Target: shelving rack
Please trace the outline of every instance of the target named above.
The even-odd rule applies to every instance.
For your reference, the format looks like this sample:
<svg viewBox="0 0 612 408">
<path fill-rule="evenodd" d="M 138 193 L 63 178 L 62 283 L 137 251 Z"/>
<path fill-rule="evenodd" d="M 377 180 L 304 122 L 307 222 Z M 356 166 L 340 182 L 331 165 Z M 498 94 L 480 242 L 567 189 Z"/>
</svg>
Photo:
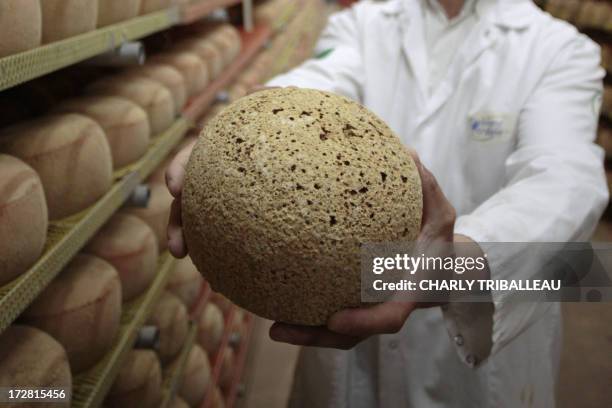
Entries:
<svg viewBox="0 0 612 408">
<path fill-rule="evenodd" d="M 145 293 L 133 301 L 125 305 L 122 315 L 120 332 L 114 347 L 107 354 L 104 359 L 91 369 L 75 377 L 73 387 L 72 406 L 76 408 L 92 408 L 100 406 L 106 394 L 112 385 L 113 381 L 121 367 L 121 364 L 133 346 L 140 328 L 146 321 L 152 309 L 161 295 L 175 262 L 169 253 L 164 253 L 158 263 L 158 270 L 155 280 Z"/>
<path fill-rule="evenodd" d="M 242 4 L 245 30 L 241 31 L 242 52 L 202 93 L 191 100 L 169 129 L 153 138 L 147 152 L 139 161 L 115 172 L 113 185 L 109 191 L 88 209 L 65 219 L 50 222 L 47 241 L 42 257 L 27 272 L 0 288 L 0 335 L 15 320 L 69 262 L 89 240 L 125 202 L 139 184 L 143 183 L 181 141 L 189 130 L 219 96 L 249 64 L 275 33 L 283 27 L 295 12 L 295 7 L 282 11 L 273 27 L 252 26 L 252 0 L 208 0 L 200 3 L 174 7 L 90 32 L 0 59 L 0 92 L 115 49 L 126 42 L 139 40 L 151 34 L 176 26 L 192 24 L 218 9 Z M 123 305 L 120 331 L 114 345 L 104 358 L 91 369 L 74 377 L 72 403 L 76 407 L 97 407 L 101 405 L 125 358 L 133 346 L 139 331 L 159 298 L 176 261 L 166 252 L 160 256 L 156 278 L 146 292 L 135 300 Z M 197 318 L 209 300 L 211 292 L 209 285 L 204 283 L 197 301 L 190 313 L 190 327 L 188 335 L 179 355 L 180 362 L 172 372 L 165 372 L 162 394 L 164 407 L 171 402 L 184 371 L 187 357 L 197 339 Z M 231 386 L 224 392 L 230 408 L 236 397 L 239 381 L 242 374 L 253 319 L 248 317 L 246 334 L 238 348 Z M 220 347 L 214 357 L 209 390 L 215 385 L 220 375 L 223 356 L 229 341 L 232 324 L 237 308 L 233 306 L 225 317 L 225 327 Z M 208 392 L 202 406 L 209 406 L 212 393 Z"/>
<path fill-rule="evenodd" d="M 169 406 L 176 393 L 186 367 L 189 355 L 195 343 L 197 332 L 197 324 L 191 323 L 185 342 L 178 356 L 178 364 L 171 370 L 164 371 L 164 377 L 162 395 L 162 403 L 160 404 L 160 408 L 165 408 Z"/>
<path fill-rule="evenodd" d="M 114 173 L 117 180 L 109 192 L 90 208 L 66 219 L 51 223 L 47 245 L 44 254 L 32 268 L 15 280 L 0 288 L 0 333 L 6 329 L 15 319 L 50 282 L 95 233 L 124 203 L 136 186 L 143 182 L 148 176 L 164 159 L 180 141 L 189 129 L 195 119 L 202 115 L 214 100 L 219 91 L 224 90 L 263 46 L 271 33 L 269 29 L 263 27 L 255 29 L 252 33 L 242 32 L 244 49 L 234 62 L 228 66 L 222 75 L 214 81 L 199 95 L 190 102 L 183 113 L 167 131 L 154 139 L 147 153 L 138 162 Z"/>
<path fill-rule="evenodd" d="M 217 9 L 237 5 L 249 0 L 213 0 L 200 3 L 177 6 L 92 31 L 7 57 L 0 58 L 0 91 L 10 88 L 36 78 L 78 63 L 98 55 L 115 49 L 125 42 L 137 40 L 157 32 L 179 25 L 190 24 L 210 14 Z"/>
<path fill-rule="evenodd" d="M 221 372 L 224 354 L 229 342 L 229 338 L 231 333 L 230 329 L 236 313 L 236 307 L 232 305 L 225 318 L 224 331 L 219 348 L 215 354 L 214 358 L 211 359 L 211 363 L 213 364 L 210 381 L 207 390 L 205 398 L 199 408 L 211 408 L 213 388 L 218 382 Z"/>
</svg>

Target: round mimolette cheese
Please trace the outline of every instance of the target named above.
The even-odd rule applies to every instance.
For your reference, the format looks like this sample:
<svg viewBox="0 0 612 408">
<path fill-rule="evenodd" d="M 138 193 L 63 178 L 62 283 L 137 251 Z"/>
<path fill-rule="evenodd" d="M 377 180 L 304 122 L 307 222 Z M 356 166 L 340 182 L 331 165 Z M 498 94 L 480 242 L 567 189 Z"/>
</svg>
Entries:
<svg viewBox="0 0 612 408">
<path fill-rule="evenodd" d="M 45 332 L 31 327 L 20 325 L 12 325 L 0 335 L 0 383 L 2 387 L 13 388 L 36 388 L 47 387 L 68 390 L 72 388 L 72 380 L 70 368 L 65 350 L 58 342 Z M 23 407 L 27 406 L 46 407 L 70 407 L 70 401 L 59 403 L 45 403 L 41 402 L 30 405 L 23 404 L 7 405 L 11 407 Z"/>
<path fill-rule="evenodd" d="M 196 53 L 181 51 L 158 54 L 149 60 L 154 63 L 156 62 L 171 65 L 179 71 L 185 80 L 187 91 L 189 96 L 199 93 L 208 85 L 209 78 L 208 68 Z"/>
<path fill-rule="evenodd" d="M 223 334 L 224 326 L 224 317 L 219 307 L 212 303 L 207 303 L 198 320 L 198 343 L 211 355 L 217 352 L 219 348 Z"/>
<path fill-rule="evenodd" d="M 159 338 L 160 342 L 158 352 L 159 357 L 162 362 L 168 362 L 179 353 L 185 341 L 188 330 L 188 314 L 185 306 L 178 297 L 173 294 L 165 291 L 149 317 L 148 324 L 156 326 L 159 330 Z"/>
<path fill-rule="evenodd" d="M 157 238 L 160 251 L 167 249 L 167 227 L 173 198 L 165 185 L 153 182 L 150 186 L 150 197 L 146 208 L 126 208 L 121 212 L 134 215 L 146 222 L 153 230 Z"/>
<path fill-rule="evenodd" d="M 0 136 L 0 150 L 20 158 L 34 168 L 41 178 L 47 202 L 50 219 L 54 220 L 74 214 L 93 204 L 110 189 L 112 181 L 112 160 L 109 146 L 103 130 L 96 122 L 86 116 L 75 114 L 61 114 L 48 116 L 5 129 Z"/>
<path fill-rule="evenodd" d="M 206 127 L 195 146 L 186 169 L 186 178 L 182 198 L 182 218 L 187 247 L 195 264 L 214 290 L 223 294 L 239 306 L 268 319 L 298 324 L 321 325 L 335 312 L 344 308 L 360 306 L 360 247 L 362 243 L 401 240 L 414 242 L 420 230 L 422 209 L 422 193 L 418 170 L 411 156 L 395 135 L 379 118 L 362 106 L 346 98 L 320 91 L 294 88 L 279 88 L 255 93 L 236 101 L 215 117 Z"/>
<path fill-rule="evenodd" d="M 98 0 L 98 15 L 97 26 L 102 27 L 117 23 L 134 18 L 139 15 L 141 0 Z"/>
<path fill-rule="evenodd" d="M 48 222 L 47 207 L 42 184 L 38 175 L 32 168 L 20 160 L 11 156 L 0 154 L 0 260 L 0 286 L 12 280 L 24 272 L 35 263 L 41 254 L 46 240 Z M 188 268 L 181 268 L 180 273 L 186 284 Z M 188 293 L 185 287 L 182 292 Z M 181 288 L 180 283 L 177 288 Z"/>
<path fill-rule="evenodd" d="M 3 0 L 0 4 L 0 57 L 6 56 L 29 50 L 40 45 L 42 36 L 42 24 L 40 0 Z"/>
<path fill-rule="evenodd" d="M 139 106 L 126 98 L 107 96 L 92 96 L 68 100 L 59 107 L 60 111 L 78 113 L 88 116 L 96 121 L 105 132 L 110 148 L 113 161 L 113 167 L 117 169 L 132 163 L 142 157 L 148 149 L 151 133 L 147 113 Z"/>
<path fill-rule="evenodd" d="M 173 0 L 141 0 L 140 14 L 146 14 L 158 11 L 165 9 L 169 7 L 173 4 Z"/>
<path fill-rule="evenodd" d="M 176 261 L 176 265 L 169 278 L 167 284 L 166 289 L 178 297 L 189 310 L 194 306 L 201 289 L 203 281 L 202 277 L 189 257 Z"/>
<path fill-rule="evenodd" d="M 167 129 L 173 123 L 176 111 L 173 97 L 169 90 L 159 82 L 143 77 L 124 76 L 119 75 L 113 77 L 105 78 L 98 81 L 91 85 L 88 89 L 94 94 L 120 96 L 128 99 L 137 104 L 147 112 L 151 131 L 154 135 L 158 135 Z"/>
<path fill-rule="evenodd" d="M 147 289 L 155 277 L 157 268 L 158 246 L 156 237 L 152 229 L 143 221 L 136 216 L 118 213 L 114 215 L 97 233 L 84 249 L 85 252 L 98 256 L 114 266 L 118 273 L 121 283 L 123 301 L 129 301 L 141 294 Z"/>
<path fill-rule="evenodd" d="M 45 44 L 78 35 L 96 29 L 98 14 L 98 1 L 105 1 L 103 0 L 41 0 L 42 14 L 42 40 Z"/>
<path fill-rule="evenodd" d="M 133 68 L 127 71 L 125 75 L 143 76 L 153 80 L 157 81 L 166 87 L 172 95 L 174 102 L 176 112 L 180 112 L 183 108 L 187 100 L 187 89 L 184 78 L 178 70 L 169 64 L 162 64 L 148 63 L 145 65 Z"/>
<path fill-rule="evenodd" d="M 106 397 L 104 405 L 110 408 L 128 407 L 157 408 L 161 402 L 162 374 L 160 363 L 155 353 L 150 350 L 132 350 L 124 361 L 114 382 Z"/>
<path fill-rule="evenodd" d="M 23 319 L 27 324 L 40 328 L 52 336 L 63 345 L 67 352 L 72 372 L 78 373 L 89 368 L 102 358 L 112 345 L 118 332 L 121 312 L 121 284 L 117 273 L 111 265 L 102 259 L 93 256 L 80 254 L 76 256 L 62 272 L 52 281 L 23 314 Z"/>
<path fill-rule="evenodd" d="M 201 403 L 205 395 L 210 379 L 211 369 L 208 357 L 202 348 L 198 345 L 194 345 L 189 354 L 182 381 L 177 394 L 186 401 L 190 406 L 195 407 Z M 178 363 L 176 360 L 170 366 L 171 368 Z"/>
</svg>

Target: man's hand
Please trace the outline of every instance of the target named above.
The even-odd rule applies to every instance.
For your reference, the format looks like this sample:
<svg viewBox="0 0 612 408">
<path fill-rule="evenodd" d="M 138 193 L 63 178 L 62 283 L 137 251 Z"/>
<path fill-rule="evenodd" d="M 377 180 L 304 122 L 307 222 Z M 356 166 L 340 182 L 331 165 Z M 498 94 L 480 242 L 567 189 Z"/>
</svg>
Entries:
<svg viewBox="0 0 612 408">
<path fill-rule="evenodd" d="M 406 320 L 415 308 L 420 307 L 435 306 L 435 304 L 418 304 L 414 302 L 398 301 L 393 300 L 370 307 L 348 309 L 340 311 L 331 316 L 326 326 L 312 327 L 275 323 L 270 330 L 270 337 L 274 340 L 297 345 L 350 349 L 360 342 L 374 335 L 396 333 L 402 328 Z M 417 240 L 418 247 L 424 248 L 433 243 L 448 242 L 453 242 L 454 235 L 455 211 L 441 190 L 434 176 L 421 163 L 416 152 L 410 151 L 415 161 L 421 178 L 423 194 L 423 211 L 421 231 Z"/>
<path fill-rule="evenodd" d="M 196 141 L 194 141 L 183 148 L 175 157 L 166 171 L 166 183 L 168 188 L 174 199 L 172 203 L 170 216 L 167 230 L 168 248 L 172 255 L 178 258 L 182 258 L 186 256 L 188 252 L 183 235 L 181 212 L 181 196 L 183 188 L 185 176 L 185 169 Z"/>
</svg>

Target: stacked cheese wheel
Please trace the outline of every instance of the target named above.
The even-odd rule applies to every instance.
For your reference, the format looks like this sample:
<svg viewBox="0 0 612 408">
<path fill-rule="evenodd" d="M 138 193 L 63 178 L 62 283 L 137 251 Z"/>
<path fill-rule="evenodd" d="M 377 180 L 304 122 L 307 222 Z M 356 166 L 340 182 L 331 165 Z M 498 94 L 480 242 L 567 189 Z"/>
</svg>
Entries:
<svg viewBox="0 0 612 408">
<path fill-rule="evenodd" d="M 0 131 L 0 151 L 17 157 L 31 166 L 40 176 L 49 212 L 49 218 L 53 220 L 66 217 L 81 211 L 93 204 L 110 188 L 112 179 L 112 161 L 110 149 L 104 130 L 94 121 L 88 117 L 78 114 L 57 114 L 22 123 Z"/>
<path fill-rule="evenodd" d="M 41 180 L 33 168 L 17 158 L 0 153 L 0 260 L 0 286 L 5 284 L 21 275 L 37 260 L 41 253 L 46 239 L 48 219 L 46 202 Z"/>
</svg>

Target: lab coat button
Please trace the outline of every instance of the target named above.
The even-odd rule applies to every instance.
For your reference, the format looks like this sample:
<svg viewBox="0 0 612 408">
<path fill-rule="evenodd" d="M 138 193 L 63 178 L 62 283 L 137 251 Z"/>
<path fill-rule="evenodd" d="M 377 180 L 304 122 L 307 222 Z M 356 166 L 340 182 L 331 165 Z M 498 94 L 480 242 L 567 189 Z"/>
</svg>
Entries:
<svg viewBox="0 0 612 408">
<path fill-rule="evenodd" d="M 394 350 L 398 348 L 398 341 L 396 340 L 391 340 L 388 345 L 391 350 Z"/>
<path fill-rule="evenodd" d="M 464 342 L 464 339 L 462 335 L 459 334 L 454 337 L 454 341 L 457 346 L 463 346 Z"/>
</svg>

